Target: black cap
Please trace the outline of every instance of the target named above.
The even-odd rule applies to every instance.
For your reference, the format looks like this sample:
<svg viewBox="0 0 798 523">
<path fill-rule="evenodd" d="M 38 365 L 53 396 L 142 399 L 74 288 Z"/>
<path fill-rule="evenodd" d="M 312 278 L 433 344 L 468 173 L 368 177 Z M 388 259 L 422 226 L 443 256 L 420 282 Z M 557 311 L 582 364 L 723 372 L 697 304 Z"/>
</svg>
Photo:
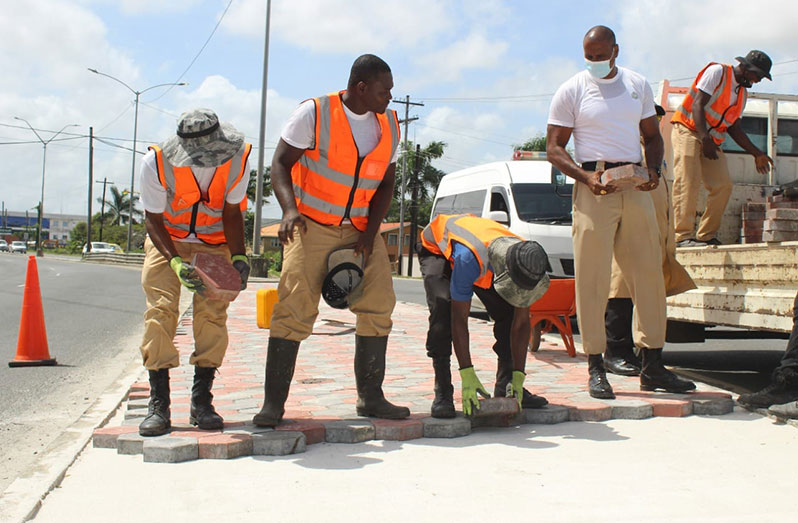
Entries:
<svg viewBox="0 0 798 523">
<path fill-rule="evenodd" d="M 657 117 L 658 116 L 664 116 L 666 113 L 665 109 L 660 105 L 659 104 L 655 104 L 655 109 Z"/>
<path fill-rule="evenodd" d="M 736 57 L 737 60 L 748 68 L 758 73 L 763 77 L 772 81 L 772 78 L 770 74 L 770 70 L 772 65 L 772 61 L 766 53 L 758 50 L 750 50 L 745 57 Z"/>
</svg>

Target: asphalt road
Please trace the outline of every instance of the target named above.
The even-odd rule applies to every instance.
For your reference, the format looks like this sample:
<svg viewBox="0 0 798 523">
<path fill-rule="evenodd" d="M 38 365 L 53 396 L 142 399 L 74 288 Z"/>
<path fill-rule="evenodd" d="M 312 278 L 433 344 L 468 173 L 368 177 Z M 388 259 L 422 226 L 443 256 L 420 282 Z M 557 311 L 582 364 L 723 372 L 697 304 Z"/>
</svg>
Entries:
<svg viewBox="0 0 798 523">
<path fill-rule="evenodd" d="M 738 394 L 760 389 L 769 383 L 769 377 L 785 350 L 788 334 L 750 331 L 723 327 L 711 327 L 706 330 L 707 341 L 700 343 L 667 343 L 664 353 L 664 362 L 686 377 L 713 385 Z M 397 300 L 426 305 L 423 283 L 419 280 L 396 278 L 394 284 Z M 573 322 L 574 333 L 578 331 L 575 320 Z M 580 340 L 577 333 L 575 339 Z"/>
<path fill-rule="evenodd" d="M 37 261 L 50 357 L 57 359 L 57 366 L 9 368 L 7 364 L 16 354 L 19 325 L 28 256 L 1 253 L 0 259 L 0 350 L 5 360 L 0 366 L 0 493 L 10 484 L 21 470 L 25 469 L 47 445 L 77 419 L 138 355 L 144 308 L 144 298 L 140 283 L 140 268 L 84 263 L 77 259 L 47 255 Z"/>
</svg>

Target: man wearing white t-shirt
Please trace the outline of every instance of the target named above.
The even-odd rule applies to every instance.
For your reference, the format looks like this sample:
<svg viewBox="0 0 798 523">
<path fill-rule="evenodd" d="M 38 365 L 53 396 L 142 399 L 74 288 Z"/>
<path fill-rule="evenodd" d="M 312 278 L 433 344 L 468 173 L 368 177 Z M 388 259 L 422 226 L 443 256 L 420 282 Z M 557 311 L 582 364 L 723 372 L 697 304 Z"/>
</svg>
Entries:
<svg viewBox="0 0 798 523">
<path fill-rule="evenodd" d="M 208 109 L 196 109 L 180 115 L 176 135 L 157 145 L 153 145 L 143 159 L 141 169 L 141 198 L 144 208 L 147 233 L 142 281 L 147 303 L 144 333 L 141 349 L 144 366 L 149 370 L 150 400 L 148 414 L 139 426 L 141 436 L 156 436 L 166 433 L 171 428 L 169 369 L 179 366 L 179 355 L 173 343 L 178 321 L 181 285 L 193 293 L 193 316 L 194 350 L 189 361 L 195 367 L 189 421 L 203 429 L 222 429 L 223 421 L 213 407 L 211 390 L 216 369 L 221 366 L 228 344 L 226 302 L 205 298 L 202 294 L 202 283 L 187 265 L 196 253 L 209 253 L 229 258 L 241 277 L 241 289 L 246 288 L 249 266 L 244 245 L 243 213 L 246 209 L 246 193 L 250 172 L 248 158 L 252 146 L 244 142 L 244 136 L 230 124 L 220 123 L 216 114 Z"/>
<path fill-rule="evenodd" d="M 356 256 L 366 256 L 357 297 L 349 295 L 344 305 L 356 314 L 355 347 L 355 373 L 358 397 L 356 407 L 357 415 L 394 419 L 409 417 L 409 409 L 391 404 L 385 398 L 382 390 L 388 335 L 392 328 L 391 316 L 395 303 L 389 258 L 379 228 L 386 214 L 392 197 L 399 140 L 398 120 L 394 111 L 388 110 L 393 82 L 390 67 L 377 56 L 366 54 L 356 59 L 351 70 L 347 89 L 306 101 L 296 109 L 285 126 L 272 161 L 271 182 L 283 214 L 278 235 L 284 246 L 284 257 L 276 304 L 271 321 L 265 372 L 264 406 L 252 421 L 259 426 L 274 427 L 282 420 L 300 343 L 311 334 L 327 273 L 329 255 L 340 248 L 353 247 Z"/>
<path fill-rule="evenodd" d="M 666 390 L 670 392 L 683 392 L 696 387 L 690 381 L 682 380 L 662 365 L 662 350 L 665 340 L 666 310 L 658 227 L 652 198 L 644 192 L 658 187 L 664 149 L 658 126 L 651 87 L 643 76 L 615 65 L 619 49 L 612 30 L 604 26 L 597 26 L 589 30 L 583 41 L 586 70 L 575 75 L 559 87 L 551 103 L 547 131 L 547 153 L 549 162 L 576 181 L 573 191 L 573 221 L 577 314 L 583 347 L 589 362 L 588 392 L 595 398 L 612 399 L 615 395 L 607 378 L 602 356 L 606 348 L 604 317 L 609 292 L 613 254 L 623 274 L 635 307 L 633 327 L 635 344 L 643 349 L 643 366 L 640 378 L 642 390 Z M 650 181 L 636 190 L 617 192 L 614 187 L 601 184 L 600 177 L 605 169 L 628 164 L 639 164 L 643 161 L 640 146 L 642 135 Z M 565 148 L 573 134 L 575 161 Z"/>
<path fill-rule="evenodd" d="M 728 134 L 746 152 L 754 156 L 756 170 L 761 174 L 767 174 L 773 161 L 766 154 L 753 145 L 743 130 L 740 121 L 747 97 L 747 89 L 764 78 L 770 79 L 771 59 L 764 53 L 753 49 L 744 57 L 737 57 L 738 65 L 710 63 L 699 72 L 685 98 L 677 108 L 672 119 L 672 145 L 674 157 L 674 172 L 673 195 L 675 239 L 679 247 L 717 245 L 721 243 L 716 236 L 733 187 L 721 146 Z M 694 236 L 697 200 L 700 181 L 708 191 L 706 207 Z"/>
</svg>

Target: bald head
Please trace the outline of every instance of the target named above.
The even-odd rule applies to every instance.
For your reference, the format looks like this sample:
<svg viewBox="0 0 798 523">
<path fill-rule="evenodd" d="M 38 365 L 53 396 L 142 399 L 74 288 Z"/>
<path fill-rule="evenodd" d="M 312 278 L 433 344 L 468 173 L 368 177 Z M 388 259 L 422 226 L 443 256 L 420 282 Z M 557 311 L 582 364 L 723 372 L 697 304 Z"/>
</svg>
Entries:
<svg viewBox="0 0 798 523">
<path fill-rule="evenodd" d="M 615 33 L 608 27 L 601 25 L 597 25 L 590 29 L 586 34 L 584 38 L 584 43 L 605 43 L 611 46 L 615 45 L 616 43 Z"/>
</svg>

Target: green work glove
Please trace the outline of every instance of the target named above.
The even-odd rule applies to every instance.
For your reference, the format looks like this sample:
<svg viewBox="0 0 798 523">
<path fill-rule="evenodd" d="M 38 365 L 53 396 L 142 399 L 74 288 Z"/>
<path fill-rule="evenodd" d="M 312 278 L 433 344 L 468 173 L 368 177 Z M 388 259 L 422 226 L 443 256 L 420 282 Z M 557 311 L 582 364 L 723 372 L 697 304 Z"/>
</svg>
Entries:
<svg viewBox="0 0 798 523">
<path fill-rule="evenodd" d="M 511 382 L 507 384 L 505 397 L 515 396 L 519 405 L 519 409 L 522 409 L 523 389 L 523 385 L 525 378 L 525 372 L 515 370 L 512 374 L 512 378 Z"/>
<path fill-rule="evenodd" d="M 473 365 L 459 370 L 461 377 L 463 411 L 466 416 L 470 416 L 472 412 L 472 404 L 477 411 L 480 407 L 477 392 L 485 398 L 490 398 L 490 395 L 481 383 L 475 372 Z"/>
<path fill-rule="evenodd" d="M 184 263 L 180 256 L 175 256 L 169 262 L 170 266 L 179 279 L 182 285 L 192 292 L 200 292 L 205 289 L 202 281 L 194 272 L 190 265 Z"/>
<path fill-rule="evenodd" d="M 247 285 L 248 277 L 250 272 L 250 268 L 249 261 L 247 256 L 242 254 L 232 255 L 231 259 L 233 267 L 239 272 L 241 279 L 241 290 L 246 289 Z"/>
</svg>

